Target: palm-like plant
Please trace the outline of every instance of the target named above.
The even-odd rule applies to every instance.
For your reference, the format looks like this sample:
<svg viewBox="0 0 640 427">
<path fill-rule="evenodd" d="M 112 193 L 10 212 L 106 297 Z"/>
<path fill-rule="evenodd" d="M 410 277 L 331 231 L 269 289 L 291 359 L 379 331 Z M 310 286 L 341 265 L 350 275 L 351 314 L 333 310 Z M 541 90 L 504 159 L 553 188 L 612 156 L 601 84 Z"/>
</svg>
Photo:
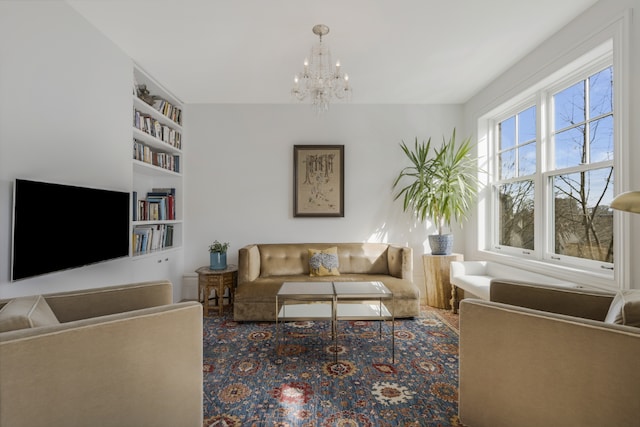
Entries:
<svg viewBox="0 0 640 427">
<path fill-rule="evenodd" d="M 431 156 L 431 138 L 426 142 L 418 143 L 417 137 L 412 151 L 403 141 L 400 145 L 402 149 L 411 162 L 411 166 L 404 167 L 392 185 L 394 189 L 400 186 L 402 181 L 408 181 L 407 185 L 401 188 L 393 200 L 403 197 L 403 211 L 411 210 L 422 223 L 429 217 L 435 222 L 439 236 L 443 234 L 444 226 L 451 227 L 452 220 L 459 222 L 467 218 L 472 204 L 477 194 L 477 168 L 476 159 L 469 156 L 472 147 L 470 138 L 465 139 L 460 145 L 456 144 L 456 134 L 454 128 L 452 136 L 447 143 L 444 139 L 441 148 L 434 148 Z"/>
</svg>

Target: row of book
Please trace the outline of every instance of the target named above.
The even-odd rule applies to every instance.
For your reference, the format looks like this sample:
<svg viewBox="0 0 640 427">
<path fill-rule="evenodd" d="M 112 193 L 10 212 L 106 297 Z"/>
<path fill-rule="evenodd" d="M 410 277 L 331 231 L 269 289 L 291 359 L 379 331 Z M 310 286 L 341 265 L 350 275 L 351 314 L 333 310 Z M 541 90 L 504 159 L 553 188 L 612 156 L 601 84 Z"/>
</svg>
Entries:
<svg viewBox="0 0 640 427">
<path fill-rule="evenodd" d="M 148 146 L 134 139 L 133 142 L 133 159 L 147 163 L 165 169 L 178 173 L 180 172 L 180 156 L 168 153 L 155 151 Z"/>
<path fill-rule="evenodd" d="M 167 101 L 162 99 L 157 99 L 153 106 L 162 114 L 170 119 L 180 125 L 182 124 L 182 110 L 179 108 L 173 105 Z"/>
<path fill-rule="evenodd" d="M 139 111 L 134 108 L 133 121 L 133 126 L 138 129 L 176 148 L 181 149 L 181 133 L 168 126 L 161 123 L 151 116 Z"/>
<path fill-rule="evenodd" d="M 146 194 L 146 199 L 138 199 L 137 191 L 132 192 L 133 221 L 164 221 L 176 219 L 176 201 L 175 188 L 155 188 Z"/>
<path fill-rule="evenodd" d="M 174 227 L 172 225 L 162 224 L 155 224 L 157 225 L 141 226 L 135 227 L 132 236 L 132 247 L 134 251 L 134 254 L 141 254 L 173 246 Z"/>
</svg>

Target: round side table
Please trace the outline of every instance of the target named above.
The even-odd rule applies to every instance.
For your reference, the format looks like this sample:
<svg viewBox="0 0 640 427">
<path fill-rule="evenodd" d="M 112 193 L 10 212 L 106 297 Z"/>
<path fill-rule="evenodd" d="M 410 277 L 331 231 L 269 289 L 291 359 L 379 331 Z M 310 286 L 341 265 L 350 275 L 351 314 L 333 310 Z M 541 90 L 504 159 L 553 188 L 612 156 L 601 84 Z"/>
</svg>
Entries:
<svg viewBox="0 0 640 427">
<path fill-rule="evenodd" d="M 225 287 L 229 290 L 229 306 L 232 307 L 236 284 L 237 284 L 237 266 L 232 264 L 228 264 L 226 269 L 222 270 L 213 270 L 206 266 L 201 267 L 196 270 L 198 277 L 198 298 L 203 304 L 203 312 L 205 316 L 209 316 L 209 310 L 217 308 L 219 312 L 219 315 L 223 315 L 224 305 L 223 306 Z M 212 290 L 215 290 L 217 305 L 210 306 L 209 301 Z"/>
</svg>

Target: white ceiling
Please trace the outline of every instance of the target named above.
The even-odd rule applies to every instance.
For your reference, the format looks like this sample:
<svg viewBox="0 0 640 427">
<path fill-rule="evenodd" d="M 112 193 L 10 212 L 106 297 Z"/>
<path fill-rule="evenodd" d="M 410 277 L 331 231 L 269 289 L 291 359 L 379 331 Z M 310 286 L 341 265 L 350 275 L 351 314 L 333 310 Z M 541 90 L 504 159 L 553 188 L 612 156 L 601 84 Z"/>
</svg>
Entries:
<svg viewBox="0 0 640 427">
<path fill-rule="evenodd" d="M 463 103 L 542 42 L 593 4 L 596 0 L 326 0 L 319 1 L 296 0 L 67 0 L 67 2 L 146 70 L 186 103 L 292 103 L 290 91 L 294 74 L 300 71 L 304 59 L 318 38 L 310 31 L 315 24 L 327 24 L 331 30 L 324 40 L 349 76 L 353 91 L 352 102 L 366 104 L 432 104 Z"/>
</svg>

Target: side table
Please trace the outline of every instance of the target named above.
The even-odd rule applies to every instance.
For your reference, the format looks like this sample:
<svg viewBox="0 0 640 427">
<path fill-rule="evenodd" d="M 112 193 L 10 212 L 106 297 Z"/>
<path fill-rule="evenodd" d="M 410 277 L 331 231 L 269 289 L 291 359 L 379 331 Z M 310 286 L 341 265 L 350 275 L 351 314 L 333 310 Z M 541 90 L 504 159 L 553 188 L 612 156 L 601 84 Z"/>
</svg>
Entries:
<svg viewBox="0 0 640 427">
<path fill-rule="evenodd" d="M 224 299 L 225 288 L 229 290 L 229 306 L 232 307 L 237 281 L 237 266 L 232 264 L 228 264 L 226 269 L 222 270 L 213 270 L 206 266 L 201 267 L 196 270 L 198 277 L 198 298 L 203 302 L 203 312 L 205 316 L 209 316 L 209 310 L 217 308 L 219 312 L 219 316 L 223 314 L 224 307 L 223 303 Z M 217 305 L 210 306 L 209 301 L 212 290 L 215 290 Z"/>
<path fill-rule="evenodd" d="M 452 294 L 452 287 L 450 283 L 450 265 L 451 261 L 463 261 L 463 254 L 455 254 L 448 255 L 437 255 L 427 254 L 423 255 L 423 264 L 425 277 L 426 291 L 426 301 L 427 305 L 438 308 L 445 309 L 452 308 L 450 299 Z"/>
</svg>

